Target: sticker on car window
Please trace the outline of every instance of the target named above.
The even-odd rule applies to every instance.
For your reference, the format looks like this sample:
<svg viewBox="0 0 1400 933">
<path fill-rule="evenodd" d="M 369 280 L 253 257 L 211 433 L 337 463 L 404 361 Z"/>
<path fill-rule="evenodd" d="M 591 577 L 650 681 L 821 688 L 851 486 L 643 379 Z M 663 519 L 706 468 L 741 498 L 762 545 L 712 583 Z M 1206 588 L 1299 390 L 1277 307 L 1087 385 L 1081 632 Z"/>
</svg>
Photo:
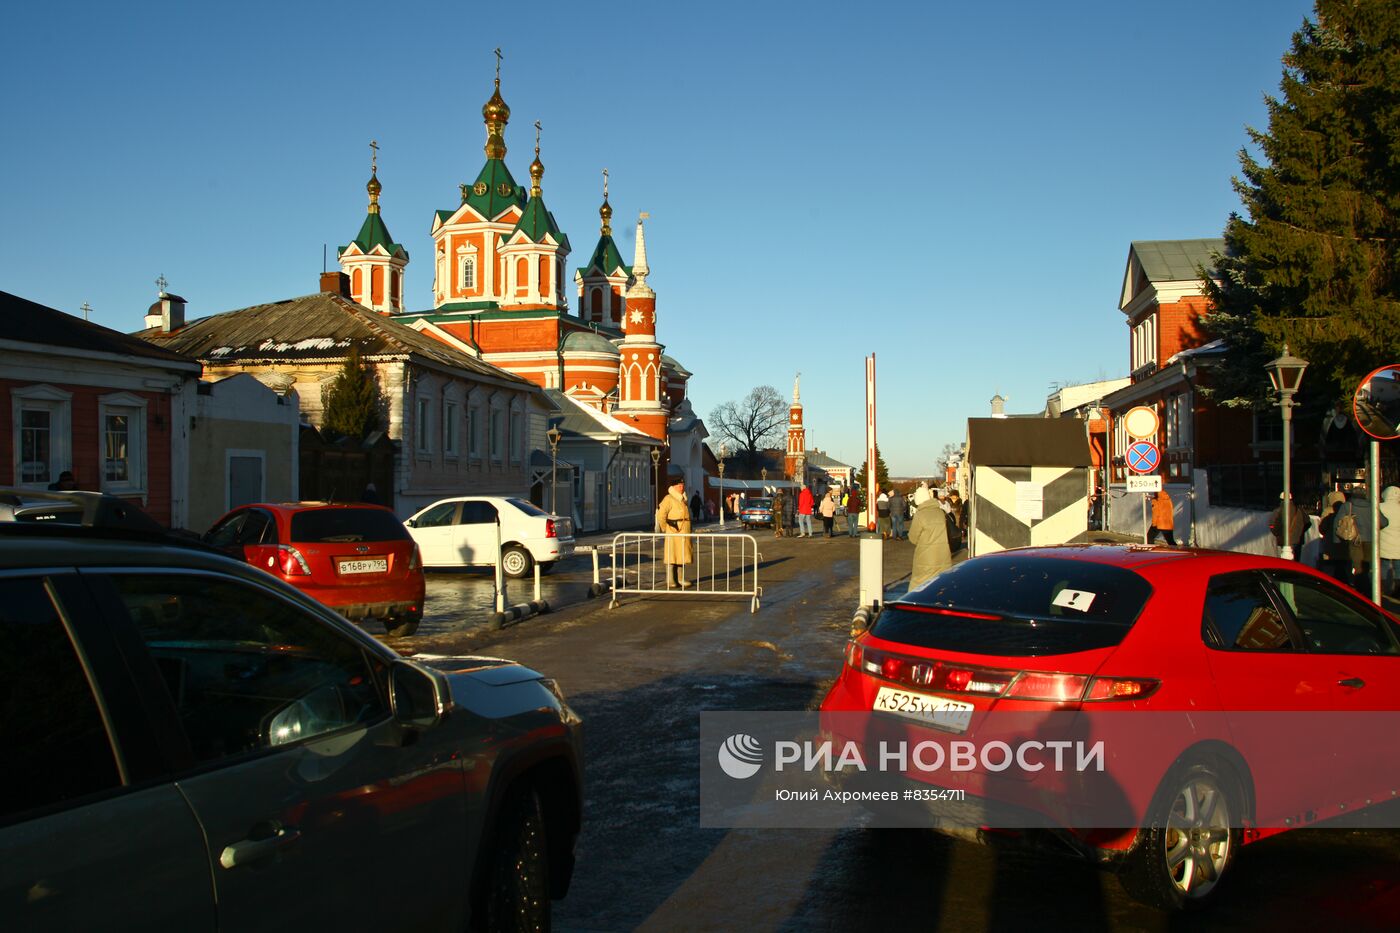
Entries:
<svg viewBox="0 0 1400 933">
<path fill-rule="evenodd" d="M 1089 592 L 1066 588 L 1058 592 L 1051 601 L 1053 605 L 1082 612 L 1087 612 L 1095 599 L 1096 594 Z"/>
</svg>

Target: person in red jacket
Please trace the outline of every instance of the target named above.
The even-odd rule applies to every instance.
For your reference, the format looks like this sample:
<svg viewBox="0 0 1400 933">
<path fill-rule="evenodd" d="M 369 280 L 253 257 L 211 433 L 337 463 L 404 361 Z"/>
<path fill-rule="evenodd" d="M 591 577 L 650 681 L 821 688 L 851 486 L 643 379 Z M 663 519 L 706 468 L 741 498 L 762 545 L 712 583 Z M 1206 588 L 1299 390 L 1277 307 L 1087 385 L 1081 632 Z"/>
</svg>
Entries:
<svg viewBox="0 0 1400 933">
<path fill-rule="evenodd" d="M 812 523 L 815 501 L 812 491 L 808 485 L 803 485 L 798 497 L 798 532 L 797 537 L 813 537 L 813 527 Z"/>
</svg>

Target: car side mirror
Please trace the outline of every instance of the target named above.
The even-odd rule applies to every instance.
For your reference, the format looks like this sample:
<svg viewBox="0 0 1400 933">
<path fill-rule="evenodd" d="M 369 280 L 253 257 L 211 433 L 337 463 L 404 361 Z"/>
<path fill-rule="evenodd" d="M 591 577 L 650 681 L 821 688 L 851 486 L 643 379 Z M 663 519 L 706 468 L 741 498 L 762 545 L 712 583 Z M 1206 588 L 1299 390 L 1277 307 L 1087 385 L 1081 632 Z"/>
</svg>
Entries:
<svg viewBox="0 0 1400 933">
<path fill-rule="evenodd" d="M 411 518 L 406 520 L 404 524 L 409 528 L 413 528 L 417 527 L 417 522 L 415 518 Z"/>
<path fill-rule="evenodd" d="M 430 728 L 439 723 L 450 707 L 450 688 L 443 676 L 402 660 L 393 662 L 389 672 L 389 695 L 391 708 L 395 720 L 402 725 L 423 729 Z"/>
</svg>

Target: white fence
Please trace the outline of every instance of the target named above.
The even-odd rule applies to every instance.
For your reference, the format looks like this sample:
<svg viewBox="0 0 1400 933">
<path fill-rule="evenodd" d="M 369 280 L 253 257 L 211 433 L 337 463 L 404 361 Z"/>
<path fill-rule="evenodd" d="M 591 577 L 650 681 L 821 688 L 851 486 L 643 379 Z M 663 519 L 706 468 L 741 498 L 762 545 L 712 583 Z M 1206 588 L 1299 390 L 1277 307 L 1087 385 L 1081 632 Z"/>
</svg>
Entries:
<svg viewBox="0 0 1400 933">
<path fill-rule="evenodd" d="M 702 534 L 670 535 L 647 533 L 624 533 L 616 536 L 612 542 L 611 609 L 618 605 L 618 596 L 624 594 L 679 596 L 740 596 L 750 599 L 751 613 L 758 611 L 762 592 L 758 577 L 760 555 L 754 536 L 746 534 Z M 686 586 L 672 579 L 673 568 L 665 562 L 665 542 L 669 538 L 678 543 L 681 538 L 690 545 L 691 561 L 681 566 Z"/>
</svg>

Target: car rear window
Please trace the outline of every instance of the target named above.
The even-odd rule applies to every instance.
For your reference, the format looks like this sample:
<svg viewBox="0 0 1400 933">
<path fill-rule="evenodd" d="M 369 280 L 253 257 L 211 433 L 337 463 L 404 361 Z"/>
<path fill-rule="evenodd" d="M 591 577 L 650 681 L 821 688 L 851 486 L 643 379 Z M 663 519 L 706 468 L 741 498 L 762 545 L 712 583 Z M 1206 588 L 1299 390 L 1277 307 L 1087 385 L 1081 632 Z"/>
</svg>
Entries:
<svg viewBox="0 0 1400 933">
<path fill-rule="evenodd" d="M 410 536 L 406 528 L 393 513 L 386 510 L 363 508 L 328 508 L 297 512 L 292 517 L 290 538 L 295 543 L 409 540 Z"/>
<path fill-rule="evenodd" d="M 773 501 L 771 498 L 750 498 L 744 500 L 742 504 L 742 508 L 749 509 L 771 509 Z"/>
<path fill-rule="evenodd" d="M 1133 625 L 1152 593 L 1151 586 L 1141 576 L 1122 568 L 1084 561 L 1038 556 L 995 556 L 956 564 L 919 589 L 885 606 L 871 632 L 881 639 L 926 648 L 995 655 L 1020 656 L 1054 655 L 1118 645 Z"/>
<path fill-rule="evenodd" d="M 546 516 L 549 514 L 528 501 L 515 497 L 511 497 L 506 500 L 528 516 Z"/>
</svg>

